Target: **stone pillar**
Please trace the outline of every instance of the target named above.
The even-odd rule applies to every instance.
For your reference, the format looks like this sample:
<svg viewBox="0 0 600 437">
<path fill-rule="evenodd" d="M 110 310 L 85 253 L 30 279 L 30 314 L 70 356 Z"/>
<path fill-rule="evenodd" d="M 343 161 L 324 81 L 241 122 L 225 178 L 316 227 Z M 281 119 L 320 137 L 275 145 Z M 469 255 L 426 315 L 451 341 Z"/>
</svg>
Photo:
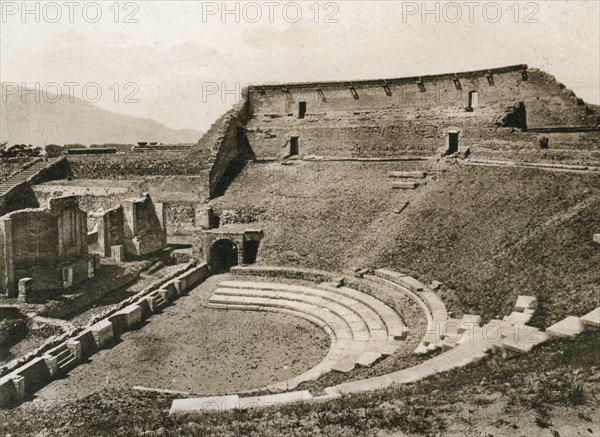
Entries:
<svg viewBox="0 0 600 437">
<path fill-rule="evenodd" d="M 32 292 L 33 288 L 33 280 L 30 278 L 23 278 L 19 280 L 18 285 L 18 290 L 19 294 L 18 296 L 18 300 L 22 302 L 28 302 L 28 295 Z"/>
<path fill-rule="evenodd" d="M 51 377 L 55 377 L 58 373 L 58 362 L 57 357 L 49 354 L 45 354 L 43 358 L 49 370 L 50 375 Z"/>
<path fill-rule="evenodd" d="M 3 228 L 1 233 L 5 236 L 4 247 L 4 271 L 0 272 L 2 276 L 0 278 L 6 288 L 6 295 L 9 297 L 18 297 L 18 289 L 14 275 L 13 252 L 13 242 L 12 219 L 6 218 L 0 221 L 0 226 Z"/>
<path fill-rule="evenodd" d="M 21 401 L 22 400 L 24 399 L 26 394 L 25 389 L 25 378 L 20 375 L 16 375 L 12 377 L 12 380 L 15 386 L 17 396 L 17 400 Z"/>
<path fill-rule="evenodd" d="M 72 340 L 66 343 L 67 347 L 70 351 L 76 358 L 78 362 L 82 362 L 82 346 L 80 341 L 74 340 Z"/>
<path fill-rule="evenodd" d="M 111 249 L 111 258 L 117 262 L 124 262 L 125 256 L 125 249 L 123 245 L 118 245 L 120 246 L 112 246 Z"/>
</svg>

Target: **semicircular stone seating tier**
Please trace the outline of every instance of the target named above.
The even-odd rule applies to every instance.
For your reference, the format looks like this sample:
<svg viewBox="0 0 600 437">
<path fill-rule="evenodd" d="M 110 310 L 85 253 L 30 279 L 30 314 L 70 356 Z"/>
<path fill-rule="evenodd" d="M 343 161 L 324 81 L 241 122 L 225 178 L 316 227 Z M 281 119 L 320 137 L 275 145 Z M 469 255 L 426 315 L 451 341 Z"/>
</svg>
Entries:
<svg viewBox="0 0 600 437">
<path fill-rule="evenodd" d="M 221 411 L 287 404 L 304 401 L 325 401 L 349 394 L 382 389 L 401 384 L 413 383 L 438 373 L 465 366 L 482 358 L 490 351 L 501 354 L 505 357 L 528 352 L 551 337 L 573 337 L 588 329 L 600 329 L 600 307 L 581 317 L 569 317 L 551 326 L 544 332 L 526 324 L 535 312 L 537 300 L 534 296 L 519 296 L 513 312 L 501 320 L 492 320 L 483 327 L 479 327 L 479 321 L 465 316 L 462 320 L 445 319 L 445 328 L 453 326 L 443 337 L 443 352 L 412 367 L 364 379 L 346 382 L 325 388 L 322 394 L 314 395 L 308 391 L 294 391 L 258 396 L 246 396 L 234 395 L 173 400 L 170 415 L 202 411 Z M 281 293 L 304 294 L 308 297 L 318 297 L 324 300 L 306 302 L 306 309 L 329 302 L 338 303 L 339 298 L 322 292 L 328 292 L 360 302 L 380 316 L 380 320 L 385 324 L 391 314 L 385 315 L 380 301 L 370 296 L 345 287 L 337 288 L 330 284 L 324 283 L 315 288 L 276 284 L 234 281 L 221 284 L 224 288 L 211 299 L 214 303 L 219 295 L 236 298 L 223 303 L 209 305 L 221 308 L 267 310 L 278 308 L 284 312 L 300 315 L 299 309 L 291 310 L 286 306 L 264 306 L 268 299 L 304 303 L 300 300 L 289 300 L 290 295 Z M 389 269 L 380 269 L 373 275 L 364 275 L 365 279 L 384 285 L 395 284 L 400 292 L 412 298 L 422 300 L 421 309 L 427 312 L 428 330 L 447 317 L 447 313 L 438 307 L 440 303 L 425 291 L 419 291 L 419 283 L 411 278 Z M 327 272 L 293 268 L 271 267 L 239 267 L 234 273 L 254 275 L 297 277 L 328 278 Z M 352 328 L 359 326 L 351 321 L 334 319 L 345 329 L 337 331 L 341 335 L 354 335 Z M 323 313 L 303 313 L 303 318 L 311 318 L 321 324 L 332 319 Z M 257 290 L 275 294 L 279 297 L 260 297 L 240 303 L 240 299 L 248 299 L 255 295 Z M 397 338 L 389 326 L 393 325 L 389 322 L 387 342 L 392 345 L 397 345 Z M 310 370 L 303 377 L 313 377 L 320 372 Z M 457 334 L 456 339 L 448 343 L 448 334 Z M 422 344 L 441 344 L 425 338 Z M 281 389 L 286 383 L 270 386 Z M 296 378 L 287 390 L 300 381 Z M 248 290 L 247 294 L 239 294 L 239 290 Z M 466 324 L 473 328 L 463 332 Z M 354 312 L 363 306 L 355 304 Z M 375 310 L 372 305 L 376 302 L 379 308 Z M 331 332 L 332 340 L 339 338 Z M 364 347 L 366 340 L 359 340 Z M 235 290 L 226 293 L 227 288 Z M 323 306 L 324 311 L 332 311 Z"/>
<path fill-rule="evenodd" d="M 271 385 L 265 388 L 272 391 L 291 390 L 304 382 L 316 379 L 329 371 L 349 372 L 357 366 L 367 367 L 379 360 L 394 353 L 400 346 L 408 331 L 399 315 L 389 306 L 374 297 L 348 287 L 339 287 L 325 283 L 312 287 L 271 282 L 233 281 L 223 281 L 210 299 L 206 307 L 216 309 L 277 312 L 303 318 L 323 328 L 330 336 L 331 346 L 327 355 L 318 365 L 289 380 Z"/>
</svg>

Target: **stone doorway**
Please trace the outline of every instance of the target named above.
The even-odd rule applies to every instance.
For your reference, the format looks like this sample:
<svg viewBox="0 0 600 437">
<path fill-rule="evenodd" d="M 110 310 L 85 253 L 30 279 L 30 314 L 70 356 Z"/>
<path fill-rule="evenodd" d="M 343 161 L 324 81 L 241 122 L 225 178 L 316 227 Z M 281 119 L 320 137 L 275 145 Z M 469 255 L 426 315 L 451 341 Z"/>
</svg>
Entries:
<svg viewBox="0 0 600 437">
<path fill-rule="evenodd" d="M 235 244 L 230 240 L 226 239 L 222 239 L 217 241 L 211 246 L 209 256 L 209 267 L 212 274 L 219 274 L 228 272 L 234 266 L 238 265 L 238 250 Z"/>
</svg>

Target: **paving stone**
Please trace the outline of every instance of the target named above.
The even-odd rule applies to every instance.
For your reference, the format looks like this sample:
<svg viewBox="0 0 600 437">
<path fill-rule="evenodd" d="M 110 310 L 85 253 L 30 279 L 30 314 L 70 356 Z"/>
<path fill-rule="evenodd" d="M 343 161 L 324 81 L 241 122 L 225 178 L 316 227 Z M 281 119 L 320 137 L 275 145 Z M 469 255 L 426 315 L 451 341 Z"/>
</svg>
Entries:
<svg viewBox="0 0 600 437">
<path fill-rule="evenodd" d="M 565 319 L 553 325 L 546 329 L 546 334 L 550 337 L 572 337 L 578 335 L 584 331 L 584 324 L 578 317 L 570 316 Z"/>
<path fill-rule="evenodd" d="M 393 383 L 393 379 L 387 376 L 381 376 L 341 384 L 337 386 L 328 388 L 324 391 L 328 394 L 348 394 L 379 390 L 391 386 Z"/>
<path fill-rule="evenodd" d="M 399 371 L 391 373 L 386 376 L 392 380 L 394 384 L 404 384 L 416 382 L 435 374 L 436 372 L 428 367 L 422 365 L 418 365 L 413 367 Z"/>
<path fill-rule="evenodd" d="M 427 173 L 423 171 L 393 171 L 389 172 L 389 177 L 392 178 L 399 178 L 412 179 L 410 178 L 419 179 L 424 179 L 427 175 Z"/>
<path fill-rule="evenodd" d="M 588 327 L 600 327 L 600 307 L 599 307 L 584 316 L 580 319 L 583 324 Z"/>
<path fill-rule="evenodd" d="M 464 314 L 462 320 L 463 324 L 466 324 L 479 326 L 481 323 L 481 315 Z"/>
<path fill-rule="evenodd" d="M 394 182 L 392 183 L 392 187 L 393 189 L 406 190 L 413 190 L 419 187 L 420 184 L 418 182 L 410 181 L 408 182 Z"/>
<path fill-rule="evenodd" d="M 382 355 L 382 354 L 375 352 L 364 351 L 359 357 L 356 361 L 356 365 L 357 364 L 364 367 L 369 367 L 374 363 L 380 359 L 381 359 Z"/>
<path fill-rule="evenodd" d="M 295 392 L 291 392 L 278 394 L 244 398 L 239 398 L 236 408 L 239 409 L 243 409 L 265 407 L 276 405 L 286 404 L 304 401 L 310 401 L 313 397 L 309 391 L 297 391 Z"/>
<path fill-rule="evenodd" d="M 235 395 L 230 396 L 222 396 L 187 399 L 177 399 L 173 401 L 170 411 L 170 415 L 183 414 L 195 412 L 210 411 L 227 411 L 235 408 L 239 401 L 239 396 Z"/>
<path fill-rule="evenodd" d="M 515 311 L 520 312 L 525 312 L 525 310 L 531 309 L 535 309 L 537 305 L 537 298 L 533 296 L 527 296 L 519 295 L 517 299 L 517 301 L 515 305 Z"/>
<path fill-rule="evenodd" d="M 525 325 L 531 320 L 532 316 L 533 315 L 525 313 L 519 312 L 514 312 L 509 315 L 510 316 L 506 316 L 502 319 L 504 320 L 515 324 Z"/>
</svg>

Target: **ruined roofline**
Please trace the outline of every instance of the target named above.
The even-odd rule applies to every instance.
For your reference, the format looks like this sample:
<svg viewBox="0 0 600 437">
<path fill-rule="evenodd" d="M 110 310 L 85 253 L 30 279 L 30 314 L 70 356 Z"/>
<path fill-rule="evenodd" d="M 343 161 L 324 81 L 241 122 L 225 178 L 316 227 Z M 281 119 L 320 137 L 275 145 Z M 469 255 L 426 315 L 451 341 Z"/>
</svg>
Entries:
<svg viewBox="0 0 600 437">
<path fill-rule="evenodd" d="M 251 85 L 247 87 L 249 92 L 256 91 L 296 89 L 305 88 L 316 88 L 339 87 L 343 86 L 352 87 L 375 86 L 394 85 L 398 84 L 413 83 L 430 80 L 470 78 L 477 76 L 483 76 L 487 74 L 497 74 L 513 72 L 527 71 L 529 67 L 525 64 L 515 65 L 489 69 L 433 75 L 419 76 L 390 79 L 361 80 L 353 81 L 337 81 L 315 82 L 301 82 L 258 85 Z"/>
</svg>

